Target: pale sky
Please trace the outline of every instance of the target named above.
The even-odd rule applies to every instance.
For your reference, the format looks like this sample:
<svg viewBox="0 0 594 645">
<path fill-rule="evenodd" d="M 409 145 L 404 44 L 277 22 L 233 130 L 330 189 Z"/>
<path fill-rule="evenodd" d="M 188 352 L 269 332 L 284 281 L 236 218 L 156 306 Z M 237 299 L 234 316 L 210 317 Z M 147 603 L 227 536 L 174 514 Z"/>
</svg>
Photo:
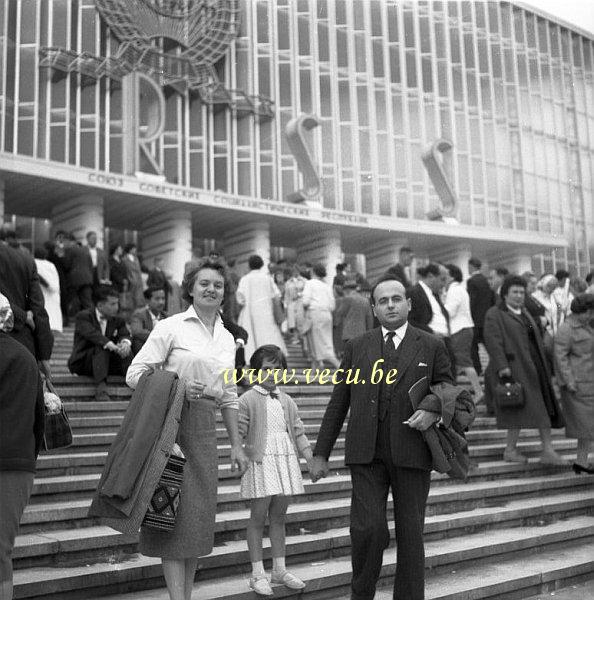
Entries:
<svg viewBox="0 0 594 645">
<path fill-rule="evenodd" d="M 568 22 L 576 25 L 594 34 L 594 0 L 526 0 L 526 3 L 541 9 L 554 16 L 557 16 Z"/>
</svg>

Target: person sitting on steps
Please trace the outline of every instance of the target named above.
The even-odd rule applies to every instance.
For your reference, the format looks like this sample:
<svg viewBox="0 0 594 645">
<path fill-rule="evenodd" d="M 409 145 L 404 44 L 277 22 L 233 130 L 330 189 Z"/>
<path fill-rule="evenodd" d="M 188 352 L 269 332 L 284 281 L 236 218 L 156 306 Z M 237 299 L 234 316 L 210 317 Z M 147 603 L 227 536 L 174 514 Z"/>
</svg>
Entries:
<svg viewBox="0 0 594 645">
<path fill-rule="evenodd" d="M 117 315 L 119 302 L 118 292 L 109 286 L 103 286 L 98 288 L 94 295 L 95 307 L 81 312 L 76 316 L 74 336 L 73 350 L 68 362 L 69 371 L 74 374 L 92 377 L 96 386 L 95 399 L 99 401 L 110 401 L 107 391 L 107 375 L 124 376 L 131 362 L 131 343 L 130 334 L 123 318 Z"/>
</svg>

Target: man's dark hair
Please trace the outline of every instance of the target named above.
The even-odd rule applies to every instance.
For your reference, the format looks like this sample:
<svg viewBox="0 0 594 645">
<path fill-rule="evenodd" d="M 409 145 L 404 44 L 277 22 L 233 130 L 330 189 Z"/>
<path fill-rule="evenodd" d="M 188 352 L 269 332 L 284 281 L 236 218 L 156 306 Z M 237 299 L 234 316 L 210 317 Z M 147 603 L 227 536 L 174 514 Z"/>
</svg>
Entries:
<svg viewBox="0 0 594 645">
<path fill-rule="evenodd" d="M 86 239 L 88 240 L 91 235 L 93 235 L 97 236 L 97 233 L 94 231 L 88 231 L 86 234 Z"/>
<path fill-rule="evenodd" d="M 555 273 L 555 277 L 559 282 L 566 279 L 570 277 L 570 273 L 566 270 L 562 269 L 560 269 Z"/>
<path fill-rule="evenodd" d="M 404 286 L 393 274 L 387 273 L 381 276 L 373 285 L 371 289 L 370 296 L 370 301 L 372 305 L 375 304 L 374 297 L 375 292 L 378 286 L 382 283 L 389 281 L 394 281 L 400 283 L 404 287 Z M 406 297 L 409 297 L 408 293 L 406 293 Z"/>
<path fill-rule="evenodd" d="M 109 250 L 110 256 L 114 256 L 113 255 L 119 246 L 123 248 L 121 243 L 114 243 L 110 245 Z"/>
<path fill-rule="evenodd" d="M 433 263 L 431 263 L 423 267 L 417 268 L 417 273 L 422 277 L 426 277 L 430 274 L 434 276 L 440 276 L 440 269 L 438 265 Z"/>
<path fill-rule="evenodd" d="M 165 290 L 163 287 L 153 286 L 149 287 L 143 291 L 143 295 L 145 299 L 147 301 L 151 299 L 154 293 L 158 291 L 163 291 L 163 292 L 165 296 Z"/>
<path fill-rule="evenodd" d="M 496 274 L 503 278 L 504 278 L 509 275 L 509 271 L 507 268 L 499 266 L 500 267 L 495 267 L 494 271 L 495 269 Z"/>
<path fill-rule="evenodd" d="M 133 243 L 127 243 L 123 248 L 125 254 L 129 253 L 133 248 L 137 248 L 137 244 Z"/>
<path fill-rule="evenodd" d="M 112 287 L 108 285 L 104 285 L 98 287 L 93 294 L 93 302 L 96 304 L 107 301 L 108 297 L 114 297 L 119 300 L 119 292 Z"/>
<path fill-rule="evenodd" d="M 594 272 L 589 272 L 585 277 L 585 279 L 588 285 L 591 285 L 594 277 Z"/>
<path fill-rule="evenodd" d="M 337 272 L 340 271 L 344 271 L 346 268 L 347 264 L 345 263 L 339 263 L 335 265 L 335 269 Z"/>
<path fill-rule="evenodd" d="M 449 275 L 452 277 L 455 282 L 461 283 L 463 280 L 463 275 L 461 269 L 457 266 L 453 264 L 446 264 L 445 267 L 448 271 Z"/>
<path fill-rule="evenodd" d="M 513 274 L 506 276 L 501 286 L 500 293 L 502 298 L 506 296 L 512 286 L 520 286 L 525 289 L 527 288 L 527 284 L 526 280 L 522 277 L 518 275 Z"/>
<path fill-rule="evenodd" d="M 43 247 L 36 247 L 34 251 L 34 258 L 37 259 L 43 260 L 47 260 L 48 256 L 48 252 L 47 248 Z"/>
<path fill-rule="evenodd" d="M 577 314 L 585 313 L 587 311 L 594 309 L 594 294 L 581 293 L 574 298 L 571 303 L 570 308 L 572 313 Z"/>
<path fill-rule="evenodd" d="M 251 271 L 252 270 L 257 270 L 261 269 L 264 265 L 264 262 L 261 256 L 254 254 L 249 257 L 248 261 L 248 265 Z"/>
<path fill-rule="evenodd" d="M 250 359 L 250 367 L 256 370 L 261 370 L 264 360 L 269 360 L 279 364 L 284 369 L 288 369 L 287 360 L 281 349 L 278 346 L 271 344 L 261 346 L 255 350 Z"/>
<path fill-rule="evenodd" d="M 313 265 L 313 272 L 317 277 L 322 278 L 326 277 L 327 273 L 326 269 L 324 265 L 320 263 Z"/>
<path fill-rule="evenodd" d="M 473 257 L 471 257 L 468 262 L 468 264 L 474 268 L 476 270 L 480 270 L 482 266 L 482 263 L 480 259 Z"/>
<path fill-rule="evenodd" d="M 407 253 L 412 254 L 413 252 L 413 251 L 410 247 L 406 246 L 404 246 L 400 248 L 399 254 Z"/>
</svg>

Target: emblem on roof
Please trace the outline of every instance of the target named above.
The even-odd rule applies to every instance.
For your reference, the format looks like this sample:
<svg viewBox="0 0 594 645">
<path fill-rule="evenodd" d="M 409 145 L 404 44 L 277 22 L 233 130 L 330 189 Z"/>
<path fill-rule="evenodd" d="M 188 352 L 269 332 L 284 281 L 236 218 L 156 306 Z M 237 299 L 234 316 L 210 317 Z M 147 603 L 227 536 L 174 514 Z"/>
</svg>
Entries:
<svg viewBox="0 0 594 645">
<path fill-rule="evenodd" d="M 251 113 L 263 117 L 273 117 L 273 104 L 267 97 L 247 95 L 243 90 L 226 88 L 218 78 L 214 64 L 222 58 L 237 35 L 239 24 L 238 0 L 96 0 L 97 9 L 121 44 L 114 56 L 102 57 L 86 52 L 80 53 L 60 47 L 42 47 L 40 65 L 67 72 L 74 71 L 95 81 L 104 77 L 120 80 L 134 71 L 150 76 L 162 86 L 169 86 L 181 92 L 186 89 L 197 92 L 204 103 L 229 107 L 238 113 Z M 172 41 L 178 47 L 165 48 L 164 44 Z"/>
</svg>

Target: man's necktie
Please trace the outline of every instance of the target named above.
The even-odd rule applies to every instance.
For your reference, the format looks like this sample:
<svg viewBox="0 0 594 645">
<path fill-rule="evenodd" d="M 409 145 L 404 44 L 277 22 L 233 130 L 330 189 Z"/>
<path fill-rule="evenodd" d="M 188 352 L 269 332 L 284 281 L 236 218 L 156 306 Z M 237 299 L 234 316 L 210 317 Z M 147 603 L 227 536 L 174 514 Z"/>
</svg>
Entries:
<svg viewBox="0 0 594 645">
<path fill-rule="evenodd" d="M 385 340 L 386 344 L 391 350 L 395 350 L 394 340 L 393 340 L 396 335 L 395 331 L 390 331 L 386 333 Z"/>
<path fill-rule="evenodd" d="M 440 297 L 438 293 L 434 293 L 434 297 L 435 297 L 443 314 L 447 324 L 448 334 L 450 333 L 450 327 L 449 314 L 447 310 L 443 304 Z"/>
</svg>

